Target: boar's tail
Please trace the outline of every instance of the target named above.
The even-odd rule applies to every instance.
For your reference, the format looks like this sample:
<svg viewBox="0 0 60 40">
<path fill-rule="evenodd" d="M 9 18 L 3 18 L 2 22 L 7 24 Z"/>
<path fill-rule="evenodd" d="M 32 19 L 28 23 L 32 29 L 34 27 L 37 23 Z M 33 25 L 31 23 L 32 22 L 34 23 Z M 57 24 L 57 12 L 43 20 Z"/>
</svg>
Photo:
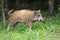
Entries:
<svg viewBox="0 0 60 40">
<path fill-rule="evenodd" d="M 13 9 L 9 11 L 8 14 L 8 15 L 15 10 Z"/>
</svg>

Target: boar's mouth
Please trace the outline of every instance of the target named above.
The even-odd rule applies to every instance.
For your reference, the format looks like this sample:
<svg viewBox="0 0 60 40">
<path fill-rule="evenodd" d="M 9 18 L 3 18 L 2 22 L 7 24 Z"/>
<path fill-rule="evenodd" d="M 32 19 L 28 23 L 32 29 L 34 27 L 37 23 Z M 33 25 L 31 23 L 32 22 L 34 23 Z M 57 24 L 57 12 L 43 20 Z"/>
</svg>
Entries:
<svg viewBox="0 0 60 40">
<path fill-rule="evenodd" d="M 41 22 L 46 23 L 44 19 L 44 21 L 40 20 Z"/>
</svg>

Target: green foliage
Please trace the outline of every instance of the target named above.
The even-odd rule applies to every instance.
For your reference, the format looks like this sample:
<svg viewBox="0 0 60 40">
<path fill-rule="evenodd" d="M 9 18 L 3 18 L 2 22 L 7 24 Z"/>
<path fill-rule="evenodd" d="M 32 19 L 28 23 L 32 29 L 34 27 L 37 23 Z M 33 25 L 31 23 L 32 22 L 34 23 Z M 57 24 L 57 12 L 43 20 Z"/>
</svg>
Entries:
<svg viewBox="0 0 60 40">
<path fill-rule="evenodd" d="M 58 6 L 58 10 L 60 10 L 60 3 Z"/>
<path fill-rule="evenodd" d="M 0 40 L 60 40 L 60 12 L 56 12 L 55 16 L 56 15 L 57 16 L 53 19 L 49 17 L 50 16 L 45 15 L 45 11 L 44 14 L 46 17 L 45 16 L 46 20 L 45 22 L 47 23 L 39 22 L 38 21 L 33 23 L 32 27 L 32 31 L 28 31 L 28 27 L 29 29 L 28 25 L 26 25 L 23 23 L 19 23 L 16 28 L 16 29 L 15 31 L 13 27 L 11 27 L 9 31 L 6 31 L 6 27 L 8 26 L 3 26 L 3 28 L 1 23 L 2 23 L 0 20 Z M 7 23 L 8 25 L 8 20 Z"/>
</svg>

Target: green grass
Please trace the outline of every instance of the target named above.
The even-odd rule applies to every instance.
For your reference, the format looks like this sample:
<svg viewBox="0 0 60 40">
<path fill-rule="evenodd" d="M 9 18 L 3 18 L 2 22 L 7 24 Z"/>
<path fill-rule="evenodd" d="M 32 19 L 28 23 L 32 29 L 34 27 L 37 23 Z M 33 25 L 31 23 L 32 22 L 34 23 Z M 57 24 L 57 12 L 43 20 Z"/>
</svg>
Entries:
<svg viewBox="0 0 60 40">
<path fill-rule="evenodd" d="M 56 17 L 53 19 L 51 18 L 46 15 L 45 14 L 46 21 L 45 22 L 47 23 L 39 22 L 38 21 L 33 23 L 32 26 L 32 31 L 28 31 L 28 26 L 23 23 L 19 23 L 16 28 L 16 29 L 15 31 L 13 27 L 11 27 L 9 31 L 6 31 L 7 26 L 3 26 L 1 23 L 3 22 L 0 22 L 0 40 L 60 40 L 60 13 L 58 12 L 55 13 Z"/>
</svg>

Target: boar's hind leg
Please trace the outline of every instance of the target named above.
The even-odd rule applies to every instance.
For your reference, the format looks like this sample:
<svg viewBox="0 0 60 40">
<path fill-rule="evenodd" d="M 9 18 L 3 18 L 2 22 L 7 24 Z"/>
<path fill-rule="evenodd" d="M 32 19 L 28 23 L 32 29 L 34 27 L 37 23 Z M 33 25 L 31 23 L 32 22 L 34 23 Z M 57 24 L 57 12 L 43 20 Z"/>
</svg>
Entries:
<svg viewBox="0 0 60 40">
<path fill-rule="evenodd" d="M 17 22 L 13 24 L 14 29 L 16 30 L 16 27 L 19 22 Z"/>
<path fill-rule="evenodd" d="M 29 31 L 33 30 L 32 29 L 32 22 L 30 20 L 28 23 L 29 27 Z"/>
<path fill-rule="evenodd" d="M 10 22 L 8 25 L 7 30 L 9 30 L 12 23 Z"/>
<path fill-rule="evenodd" d="M 15 28 L 17 23 L 17 21 L 12 21 L 14 22 L 10 22 L 8 25 L 7 30 L 11 29 L 10 28 L 10 26 L 13 26 L 15 30 Z"/>
</svg>

